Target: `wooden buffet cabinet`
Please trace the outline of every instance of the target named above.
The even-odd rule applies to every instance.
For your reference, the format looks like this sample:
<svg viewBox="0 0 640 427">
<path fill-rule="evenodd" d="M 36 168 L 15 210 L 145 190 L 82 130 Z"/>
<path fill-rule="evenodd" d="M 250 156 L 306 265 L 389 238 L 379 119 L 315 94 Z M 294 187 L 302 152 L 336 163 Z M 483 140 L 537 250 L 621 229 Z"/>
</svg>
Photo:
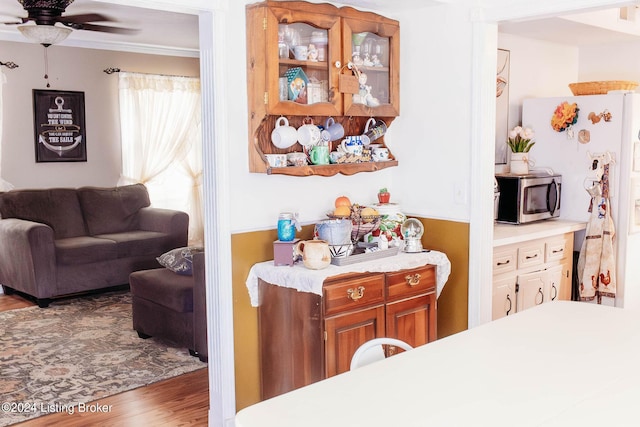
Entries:
<svg viewBox="0 0 640 427">
<path fill-rule="evenodd" d="M 291 126 L 297 127 L 310 121 L 322 126 L 329 117 L 342 124 L 346 135 L 362 135 L 367 120 L 372 117 L 383 120 L 388 127 L 399 112 L 399 22 L 373 13 L 360 11 L 350 7 L 339 7 L 326 3 L 317 4 L 300 1 L 267 1 L 259 3 L 247 5 L 247 78 L 249 114 L 249 160 L 251 172 L 300 176 L 313 175 L 330 176 L 339 173 L 347 175 L 397 166 L 398 162 L 392 153 L 387 161 L 304 166 L 270 167 L 264 154 L 272 154 L 304 151 L 299 142 L 286 149 L 277 148 L 271 143 L 270 136 L 278 117 L 285 116 Z M 279 79 L 299 68 L 308 79 L 306 97 L 294 100 L 280 98 Z M 367 76 L 366 85 L 376 102 L 364 101 L 364 97 L 354 96 L 353 88 L 358 93 L 358 81 L 352 68 L 346 66 L 354 60 L 356 50 L 369 59 L 356 67 Z M 295 59 L 293 45 L 308 46 L 313 43 L 323 54 L 312 60 Z M 383 136 L 374 142 L 386 146 Z M 374 54 L 376 63 L 370 62 Z"/>
<path fill-rule="evenodd" d="M 322 296 L 276 285 L 259 280 L 259 302 L 258 309 L 262 399 L 267 399 L 292 390 L 349 370 L 351 358 L 359 346 L 370 339 L 386 336 L 400 339 L 415 347 L 437 339 L 437 315 L 435 265 L 425 265 L 421 267 L 383 273 L 348 273 L 324 279 Z M 387 353 L 394 353 L 396 348 L 386 348 Z"/>
</svg>

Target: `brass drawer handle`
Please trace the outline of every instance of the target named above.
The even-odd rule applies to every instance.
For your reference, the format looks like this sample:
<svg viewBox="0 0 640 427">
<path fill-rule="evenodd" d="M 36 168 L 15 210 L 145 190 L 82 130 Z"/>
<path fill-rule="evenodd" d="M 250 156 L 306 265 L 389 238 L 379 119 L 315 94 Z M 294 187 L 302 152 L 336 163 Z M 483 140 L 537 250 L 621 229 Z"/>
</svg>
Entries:
<svg viewBox="0 0 640 427">
<path fill-rule="evenodd" d="M 415 286 L 419 284 L 421 277 L 422 276 L 418 273 L 412 274 L 414 275 L 409 274 L 405 276 L 406 283 L 410 286 Z"/>
<path fill-rule="evenodd" d="M 506 261 L 502 262 L 498 261 L 497 263 L 497 267 L 498 266 L 506 265 L 510 263 L 510 261 L 508 258 Z"/>
<path fill-rule="evenodd" d="M 360 285 L 357 289 L 349 288 L 347 292 L 348 297 L 354 301 L 358 301 L 360 299 L 364 296 L 365 287 Z"/>
</svg>

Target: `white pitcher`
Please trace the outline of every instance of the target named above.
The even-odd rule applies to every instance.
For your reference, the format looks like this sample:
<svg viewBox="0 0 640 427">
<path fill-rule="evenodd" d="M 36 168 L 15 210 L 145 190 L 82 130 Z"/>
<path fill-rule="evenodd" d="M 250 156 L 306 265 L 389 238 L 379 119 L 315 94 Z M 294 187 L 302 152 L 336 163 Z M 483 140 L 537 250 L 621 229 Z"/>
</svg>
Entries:
<svg viewBox="0 0 640 427">
<path fill-rule="evenodd" d="M 295 255 L 302 255 L 303 263 L 306 268 L 317 270 L 326 268 L 331 262 L 331 256 L 327 242 L 323 240 L 307 240 L 298 242 L 295 248 Z"/>
</svg>

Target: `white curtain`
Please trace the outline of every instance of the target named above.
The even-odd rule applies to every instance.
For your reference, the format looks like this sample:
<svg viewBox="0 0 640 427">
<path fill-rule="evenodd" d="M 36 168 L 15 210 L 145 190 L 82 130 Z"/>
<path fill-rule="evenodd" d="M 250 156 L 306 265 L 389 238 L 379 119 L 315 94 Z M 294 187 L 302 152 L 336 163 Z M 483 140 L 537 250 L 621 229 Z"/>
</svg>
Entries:
<svg viewBox="0 0 640 427">
<path fill-rule="evenodd" d="M 0 192 L 8 191 L 14 188 L 9 182 L 5 181 L 2 177 L 2 144 L 3 122 L 2 118 L 3 116 L 3 86 L 6 81 L 6 77 L 3 72 L 0 66 Z"/>
<path fill-rule="evenodd" d="M 122 156 L 122 173 L 119 184 L 142 183 L 148 187 L 152 204 L 156 207 L 185 210 L 190 216 L 189 244 L 203 244 L 203 215 L 201 178 L 202 170 L 200 83 L 198 78 L 156 75 L 120 72 L 119 77 L 119 86 Z"/>
</svg>

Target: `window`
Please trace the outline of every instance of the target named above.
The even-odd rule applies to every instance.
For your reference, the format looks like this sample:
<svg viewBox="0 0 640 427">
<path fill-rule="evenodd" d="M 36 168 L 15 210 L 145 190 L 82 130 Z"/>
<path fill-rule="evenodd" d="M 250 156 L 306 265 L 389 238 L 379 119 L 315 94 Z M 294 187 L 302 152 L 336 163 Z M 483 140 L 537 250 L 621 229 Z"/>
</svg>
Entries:
<svg viewBox="0 0 640 427">
<path fill-rule="evenodd" d="M 122 172 L 120 184 L 143 183 L 148 187 L 152 206 L 161 208 L 178 209 L 187 212 L 190 218 L 189 244 L 203 244 L 202 191 L 201 187 L 202 165 L 200 91 L 200 82 L 197 78 L 120 72 L 119 77 L 119 92 L 122 148 Z"/>
</svg>

